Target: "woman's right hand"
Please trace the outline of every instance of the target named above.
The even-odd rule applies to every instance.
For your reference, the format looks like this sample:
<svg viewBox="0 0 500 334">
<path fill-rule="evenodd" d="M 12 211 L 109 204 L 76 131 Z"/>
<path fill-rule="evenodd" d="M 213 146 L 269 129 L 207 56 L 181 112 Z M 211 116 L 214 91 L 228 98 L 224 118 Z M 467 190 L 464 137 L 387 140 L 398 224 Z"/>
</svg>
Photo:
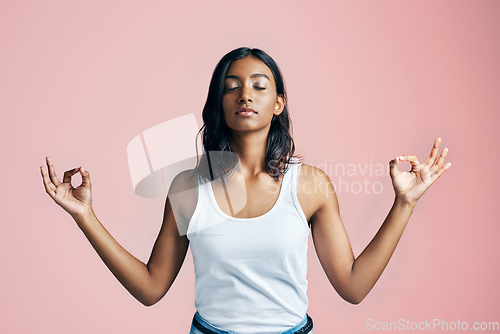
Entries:
<svg viewBox="0 0 500 334">
<path fill-rule="evenodd" d="M 51 198 L 74 218 L 81 217 L 92 212 L 91 185 L 89 172 L 80 167 L 65 171 L 62 183 L 57 176 L 51 160 L 48 156 L 46 159 L 47 169 L 43 166 L 40 167 L 41 173 L 46 191 Z M 74 189 L 71 183 L 71 177 L 80 171 L 82 178 L 82 183 Z"/>
</svg>

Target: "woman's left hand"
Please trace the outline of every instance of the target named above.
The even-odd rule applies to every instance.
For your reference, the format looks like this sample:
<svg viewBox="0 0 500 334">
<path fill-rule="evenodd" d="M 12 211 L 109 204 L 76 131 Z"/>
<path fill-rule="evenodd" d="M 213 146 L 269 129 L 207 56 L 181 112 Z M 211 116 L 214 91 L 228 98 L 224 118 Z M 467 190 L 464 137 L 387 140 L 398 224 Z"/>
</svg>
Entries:
<svg viewBox="0 0 500 334">
<path fill-rule="evenodd" d="M 443 165 L 448 149 L 444 147 L 438 159 L 438 153 L 441 139 L 437 138 L 434 143 L 433 147 L 429 156 L 425 162 L 421 164 L 415 155 L 403 155 L 396 158 L 390 162 L 390 174 L 395 192 L 396 198 L 406 204 L 415 205 L 417 201 L 425 192 L 451 165 L 450 163 Z M 411 169 L 408 173 L 400 171 L 397 166 L 399 161 L 408 161 L 411 165 Z"/>
</svg>

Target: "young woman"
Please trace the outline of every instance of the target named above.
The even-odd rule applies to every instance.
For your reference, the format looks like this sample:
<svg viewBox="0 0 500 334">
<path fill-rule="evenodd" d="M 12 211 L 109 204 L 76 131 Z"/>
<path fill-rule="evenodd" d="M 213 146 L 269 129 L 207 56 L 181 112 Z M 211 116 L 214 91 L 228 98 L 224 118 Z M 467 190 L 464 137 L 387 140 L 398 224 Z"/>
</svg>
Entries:
<svg viewBox="0 0 500 334">
<path fill-rule="evenodd" d="M 71 215 L 109 269 L 130 293 L 145 305 L 152 305 L 160 300 L 171 286 L 181 267 L 190 244 L 196 272 L 195 305 L 197 310 L 191 328 L 191 333 L 312 333 L 312 320 L 307 314 L 307 242 L 310 229 L 319 259 L 333 287 L 345 301 L 356 304 L 362 301 L 377 281 L 387 264 L 419 199 L 427 189 L 451 164 L 444 164 L 447 148 L 439 154 L 440 138 L 435 141 L 429 157 L 421 164 L 414 155 L 401 155 L 390 162 L 390 174 L 395 193 L 394 204 L 378 232 L 360 255 L 355 258 L 341 219 L 334 189 L 327 175 L 322 171 L 295 159 L 284 83 L 278 67 L 271 57 L 259 49 L 240 48 L 227 53 L 217 65 L 211 81 L 207 100 L 203 113 L 203 144 L 206 155 L 196 169 L 183 172 L 176 177 L 166 200 L 163 223 L 147 265 L 140 261 L 125 250 L 103 227 L 92 210 L 90 173 L 81 166 L 65 172 L 61 183 L 50 158 L 46 158 L 47 167 L 40 168 L 46 191 L 52 199 Z M 238 160 L 210 158 L 212 151 L 232 152 Z M 412 167 L 410 172 L 401 172 L 397 166 L 399 161 L 409 161 Z M 71 187 L 71 176 L 81 173 L 82 183 L 76 188 Z M 195 195 L 182 197 L 190 188 Z M 208 168 L 203 172 L 202 161 L 208 162 Z M 183 222 L 189 225 L 181 229 Z"/>
</svg>

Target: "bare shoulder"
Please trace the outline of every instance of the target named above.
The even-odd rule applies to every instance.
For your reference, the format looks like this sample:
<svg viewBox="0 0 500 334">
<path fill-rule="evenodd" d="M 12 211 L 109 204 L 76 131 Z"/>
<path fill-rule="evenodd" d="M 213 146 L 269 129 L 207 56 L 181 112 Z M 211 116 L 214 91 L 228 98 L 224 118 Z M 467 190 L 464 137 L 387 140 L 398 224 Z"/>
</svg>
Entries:
<svg viewBox="0 0 500 334">
<path fill-rule="evenodd" d="M 332 195 L 335 196 L 335 190 L 327 174 L 321 169 L 311 165 L 306 164 L 302 164 L 300 169 L 297 194 L 301 206 L 308 220 L 326 203 L 332 200 Z"/>
<path fill-rule="evenodd" d="M 325 194 L 325 191 L 328 191 L 328 188 L 332 188 L 333 191 L 333 186 L 328 175 L 321 169 L 317 167 L 310 165 L 306 164 L 302 164 L 300 171 L 299 178 L 299 188 L 301 185 L 305 189 L 309 188 L 311 190 L 314 185 L 314 193 L 310 193 L 312 194 L 321 196 L 321 194 Z"/>
<path fill-rule="evenodd" d="M 187 224 L 195 210 L 197 203 L 197 188 L 196 175 L 194 169 L 189 169 L 179 173 L 173 180 L 170 186 L 168 197 L 168 202 L 169 202 L 177 224 Z"/>
<path fill-rule="evenodd" d="M 318 180 L 324 179 L 325 180 L 329 180 L 328 175 L 321 169 L 315 166 L 303 163 L 301 166 L 300 173 L 300 177 L 309 180 L 315 179 Z"/>
<path fill-rule="evenodd" d="M 176 193 L 196 188 L 196 179 L 195 170 L 193 169 L 189 169 L 183 171 L 176 175 L 172 182 L 170 186 L 169 194 Z"/>
</svg>

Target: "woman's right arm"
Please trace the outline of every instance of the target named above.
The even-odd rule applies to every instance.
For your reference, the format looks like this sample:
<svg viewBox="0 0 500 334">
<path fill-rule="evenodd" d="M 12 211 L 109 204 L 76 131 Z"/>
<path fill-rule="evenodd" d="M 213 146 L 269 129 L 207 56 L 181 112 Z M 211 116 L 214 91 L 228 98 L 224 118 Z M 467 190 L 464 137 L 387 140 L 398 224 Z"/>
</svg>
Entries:
<svg viewBox="0 0 500 334">
<path fill-rule="evenodd" d="M 81 167 L 66 171 L 62 183 L 58 178 L 51 160 L 47 158 L 47 169 L 42 165 L 41 172 L 46 191 L 52 199 L 72 216 L 91 244 L 103 261 L 113 274 L 134 297 L 146 306 L 152 305 L 161 299 L 171 286 L 181 267 L 187 252 L 189 242 L 186 236 L 179 233 L 169 200 L 166 200 L 163 223 L 147 265 L 133 256 L 117 242 L 98 220 L 92 209 L 90 174 Z M 82 184 L 76 188 L 71 187 L 71 177 L 78 172 L 82 175 Z"/>
</svg>

